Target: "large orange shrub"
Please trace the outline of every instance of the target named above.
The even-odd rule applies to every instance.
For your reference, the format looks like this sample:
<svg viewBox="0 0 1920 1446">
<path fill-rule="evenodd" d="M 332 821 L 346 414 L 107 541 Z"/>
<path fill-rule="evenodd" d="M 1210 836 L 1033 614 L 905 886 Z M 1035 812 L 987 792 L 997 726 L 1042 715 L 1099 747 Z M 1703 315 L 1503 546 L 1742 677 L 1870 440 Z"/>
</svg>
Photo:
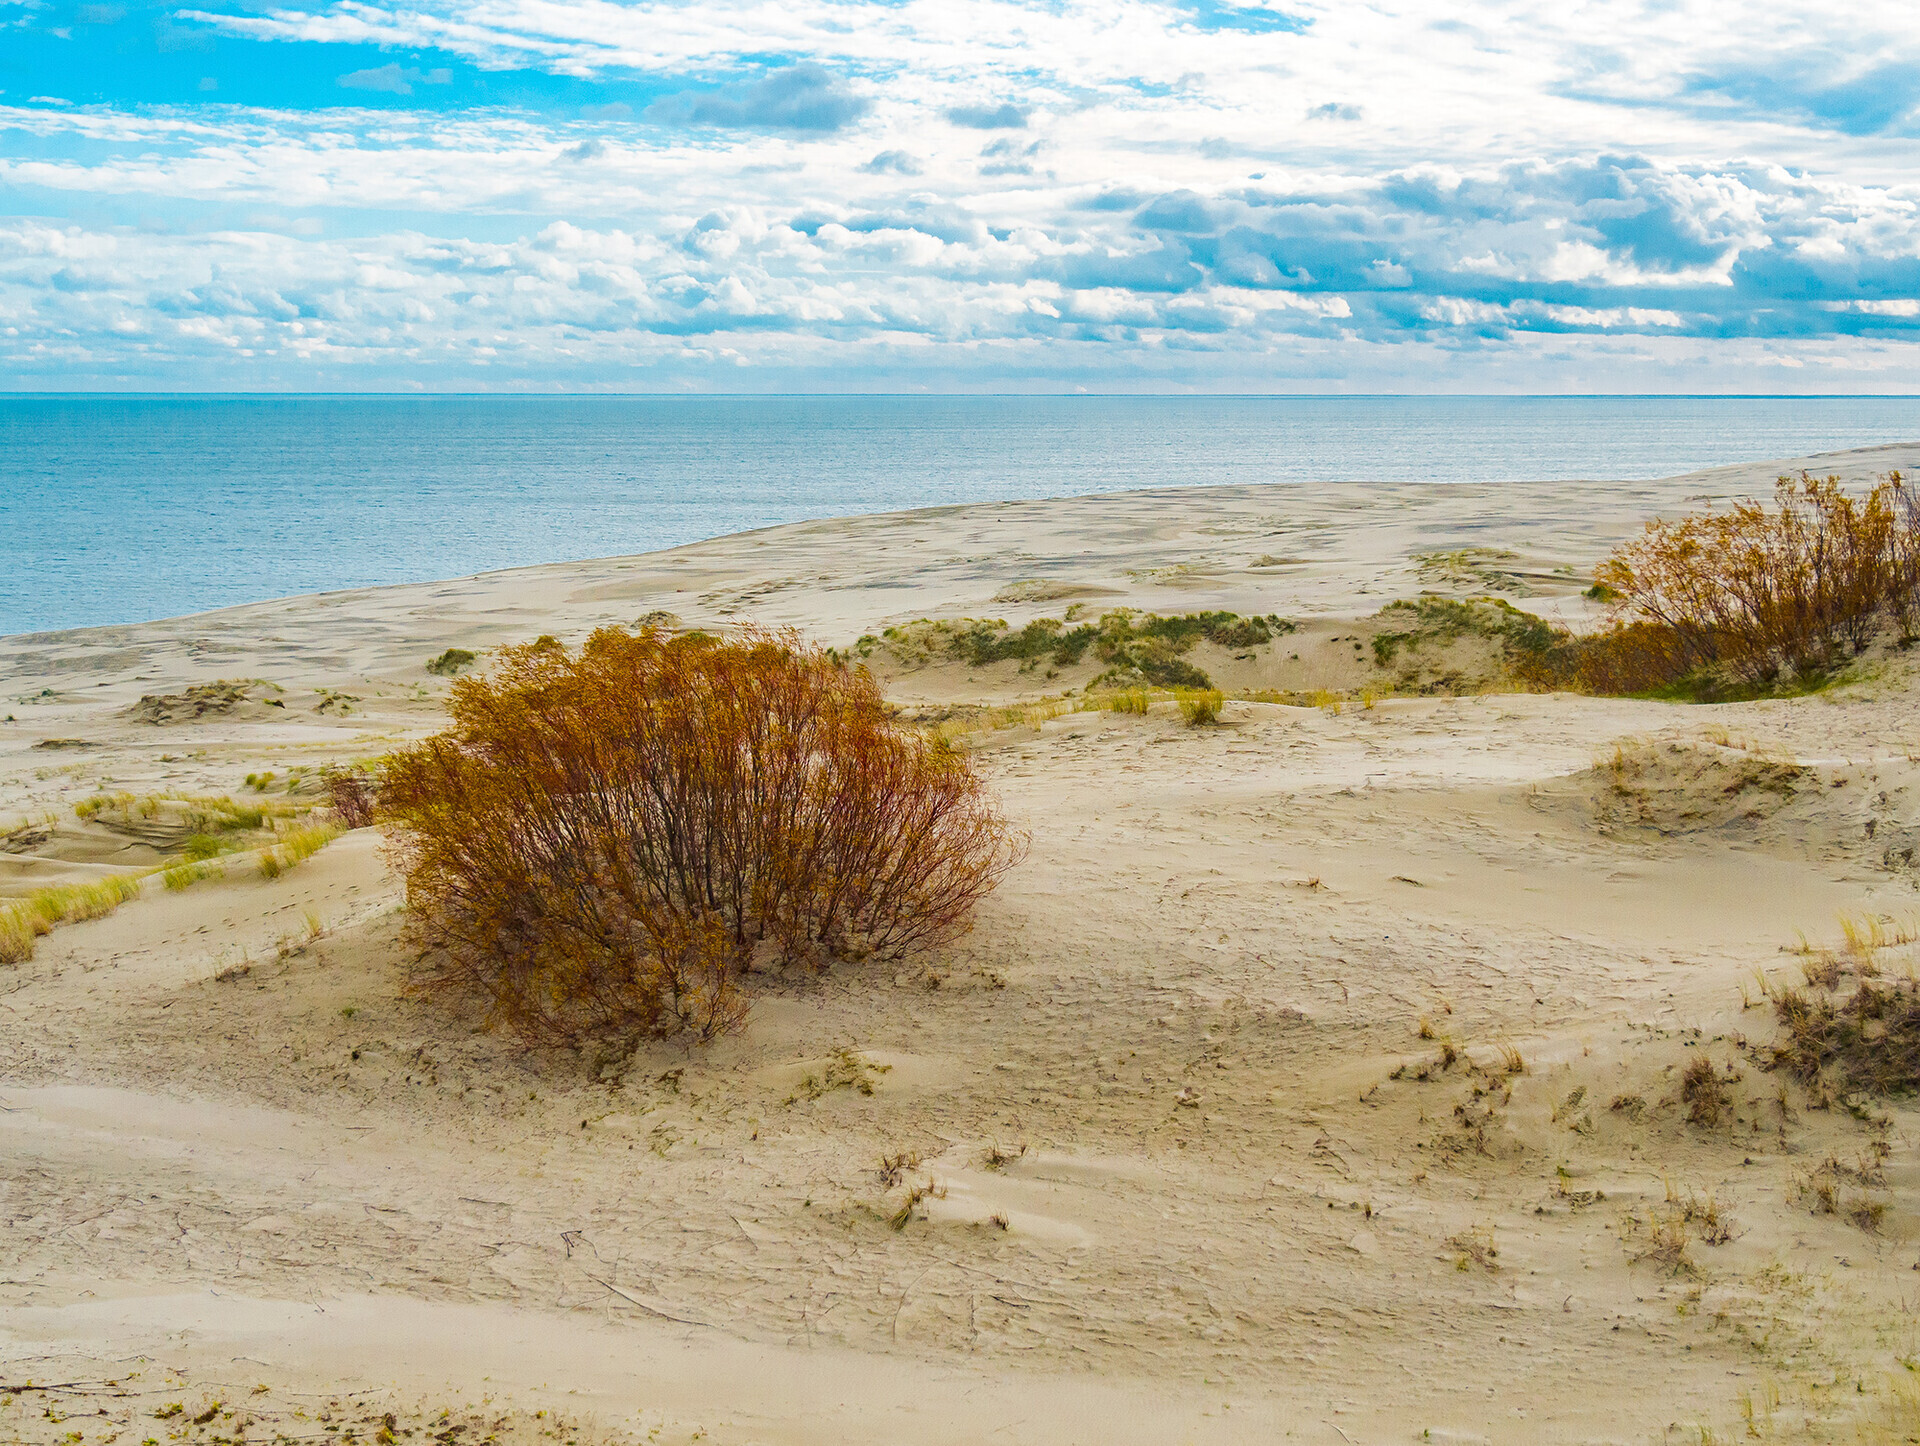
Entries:
<svg viewBox="0 0 1920 1446">
<path fill-rule="evenodd" d="M 896 957 L 950 940 L 970 927 L 973 910 L 1021 850 L 965 757 L 891 723 L 872 679 L 785 635 L 727 641 L 610 629 L 595 633 L 578 653 L 543 642 L 505 651 L 491 676 L 464 675 L 453 684 L 452 729 L 389 759 L 381 792 L 416 921 L 443 961 L 438 981 L 483 992 L 498 1019 L 533 1040 L 570 1041 L 591 1034 L 720 1033 L 745 1014 L 739 978 L 756 956 L 823 965 L 835 957 Z"/>
<path fill-rule="evenodd" d="M 1920 493 L 1896 471 L 1860 499 L 1844 492 L 1837 478 L 1779 478 L 1774 507 L 1751 501 L 1717 512 L 1649 524 L 1642 535 L 1617 549 L 1596 573 L 1597 581 L 1617 597 L 1617 627 L 1588 643 L 1582 663 L 1594 691 L 1639 691 L 1715 668 L 1747 684 L 1769 684 L 1784 674 L 1816 676 L 1863 649 L 1883 622 L 1894 620 L 1908 636 L 1920 614 Z"/>
</svg>

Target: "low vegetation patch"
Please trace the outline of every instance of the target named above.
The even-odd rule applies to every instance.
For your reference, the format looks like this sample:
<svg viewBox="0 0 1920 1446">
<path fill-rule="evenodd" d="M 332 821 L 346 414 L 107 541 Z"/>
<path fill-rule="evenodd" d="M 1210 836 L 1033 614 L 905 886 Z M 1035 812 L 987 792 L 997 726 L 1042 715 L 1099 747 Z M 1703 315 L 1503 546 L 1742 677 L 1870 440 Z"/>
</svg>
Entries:
<svg viewBox="0 0 1920 1446">
<path fill-rule="evenodd" d="M 1861 978 L 1850 996 L 1817 988 L 1780 990 L 1773 998 L 1783 1037 L 1772 1049 L 1769 1063 L 1811 1086 L 1830 1086 L 1842 1094 L 1908 1095 L 1920 1090 L 1920 980 L 1879 981 Z"/>
<path fill-rule="evenodd" d="M 62 924 L 103 917 L 141 893 L 141 879 L 131 875 L 114 875 L 92 882 L 46 887 L 22 898 L 0 904 L 0 963 L 20 963 L 32 957 L 37 939 Z"/>
<path fill-rule="evenodd" d="M 294 868 L 338 837 L 341 829 L 329 824 L 311 824 L 289 830 L 281 835 L 275 843 L 261 849 L 258 856 L 258 870 L 263 878 L 273 879 Z"/>
<path fill-rule="evenodd" d="M 854 648 L 863 658 L 882 646 L 909 663 L 954 659 L 979 667 L 1012 660 L 1029 669 L 1045 663 L 1057 668 L 1080 663 L 1090 654 L 1108 667 L 1093 687 L 1140 685 L 1205 689 L 1213 686 L 1208 675 L 1183 657 L 1201 639 L 1237 651 L 1253 650 L 1294 629 L 1295 625 L 1275 615 L 1248 618 L 1224 610 L 1167 616 L 1115 608 L 1094 621 L 1077 621 L 1077 609 L 1069 609 L 1065 619 L 1042 618 L 1014 630 L 1003 620 L 922 620 L 861 638 Z"/>
<path fill-rule="evenodd" d="M 123 711 L 122 717 L 157 725 L 191 721 L 206 717 L 230 714 L 253 699 L 255 690 L 280 692 L 279 686 L 259 679 L 235 681 L 226 680 L 189 686 L 180 693 L 143 696 Z M 274 697 L 257 700 L 270 707 L 284 707 L 284 703 Z"/>
<path fill-rule="evenodd" d="M 469 650 L 450 647 L 426 664 L 426 671 L 436 676 L 451 677 L 471 668 L 477 660 L 477 654 Z"/>
<path fill-rule="evenodd" d="M 211 836 L 267 828 L 273 821 L 292 819 L 307 811 L 313 805 L 261 798 L 242 802 L 226 796 L 161 793 L 137 795 L 126 792 L 96 795 L 75 805 L 75 817 L 124 831 L 143 832 L 168 826 L 191 835 Z"/>
<path fill-rule="evenodd" d="M 1463 600 L 1427 594 L 1413 600 L 1399 600 L 1384 607 L 1375 619 L 1381 629 L 1372 638 L 1373 661 L 1384 670 L 1403 660 L 1401 688 L 1426 692 L 1459 680 L 1444 674 L 1423 690 L 1418 686 L 1416 653 L 1423 648 L 1442 647 L 1464 638 L 1481 638 L 1498 647 L 1505 671 L 1525 679 L 1550 670 L 1549 659 L 1572 643 L 1572 635 L 1500 598 L 1484 597 Z"/>
<path fill-rule="evenodd" d="M 378 813 L 391 824 L 416 926 L 442 964 L 429 982 L 481 993 L 499 1021 L 534 1041 L 726 1030 L 744 1018 L 743 976 L 758 963 L 899 957 L 950 940 L 970 927 L 974 907 L 1022 853 L 965 755 L 892 720 L 872 678 L 787 635 L 752 635 L 737 641 L 605 628 L 575 653 L 560 647 L 504 649 L 497 672 L 455 680 L 451 730 L 387 760 Z"/>
</svg>

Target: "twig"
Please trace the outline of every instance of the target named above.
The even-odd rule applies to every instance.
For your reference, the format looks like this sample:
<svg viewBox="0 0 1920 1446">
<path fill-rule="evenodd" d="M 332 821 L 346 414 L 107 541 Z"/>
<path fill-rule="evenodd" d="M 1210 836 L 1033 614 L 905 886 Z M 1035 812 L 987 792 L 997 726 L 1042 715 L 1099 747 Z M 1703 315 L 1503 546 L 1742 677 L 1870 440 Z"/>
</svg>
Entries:
<svg viewBox="0 0 1920 1446">
<path fill-rule="evenodd" d="M 589 1275 L 588 1279 L 646 1313 L 664 1320 L 705 1328 L 711 1328 L 707 1322 L 676 1316 L 651 1306 L 614 1286 L 605 1280 Z"/>
</svg>

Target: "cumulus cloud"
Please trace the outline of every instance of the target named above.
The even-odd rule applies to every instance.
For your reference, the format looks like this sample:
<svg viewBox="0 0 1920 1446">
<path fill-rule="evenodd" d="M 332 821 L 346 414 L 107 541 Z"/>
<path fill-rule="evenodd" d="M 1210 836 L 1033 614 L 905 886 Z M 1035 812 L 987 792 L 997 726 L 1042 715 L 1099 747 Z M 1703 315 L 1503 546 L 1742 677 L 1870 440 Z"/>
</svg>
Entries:
<svg viewBox="0 0 1920 1446">
<path fill-rule="evenodd" d="M 646 119 L 666 123 L 826 133 L 836 131 L 856 121 L 870 109 L 870 101 L 851 93 L 841 80 L 816 64 L 799 64 L 757 80 L 702 92 L 689 92 L 656 100 L 645 112 Z"/>
<path fill-rule="evenodd" d="M 1025 128 L 1028 122 L 1029 110 L 1007 102 L 996 105 L 963 105 L 950 107 L 946 112 L 947 118 L 957 125 L 977 129 L 1014 129 Z"/>
<path fill-rule="evenodd" d="M 867 174 L 894 174 L 906 176 L 920 175 L 923 168 L 916 158 L 906 151 L 895 149 L 890 149 L 878 153 L 858 169 Z"/>
</svg>

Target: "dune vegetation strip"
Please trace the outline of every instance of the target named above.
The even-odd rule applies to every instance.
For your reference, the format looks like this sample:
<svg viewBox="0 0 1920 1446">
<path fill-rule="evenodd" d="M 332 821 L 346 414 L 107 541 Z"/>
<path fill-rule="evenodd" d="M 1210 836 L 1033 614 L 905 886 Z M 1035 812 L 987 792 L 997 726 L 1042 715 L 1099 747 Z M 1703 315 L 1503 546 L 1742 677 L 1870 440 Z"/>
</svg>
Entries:
<svg viewBox="0 0 1920 1446">
<path fill-rule="evenodd" d="M 51 886 L 0 906 L 0 963 L 20 963 L 32 957 L 37 939 L 62 924 L 103 917 L 114 912 L 121 904 L 141 895 L 143 881 L 136 875 L 115 875 L 95 881 Z"/>
<path fill-rule="evenodd" d="M 1123 608 L 1109 610 L 1094 621 L 1079 621 L 1079 607 L 1073 607 L 1063 619 L 1041 618 L 1014 629 L 1001 619 L 920 620 L 861 637 L 851 651 L 863 659 L 882 649 L 909 663 L 945 658 L 979 668 L 1014 660 L 1026 672 L 1044 664 L 1055 670 L 1081 663 L 1089 653 L 1108 668 L 1091 686 L 1147 686 L 1210 689 L 1210 677 L 1184 657 L 1201 640 L 1244 653 L 1295 630 L 1295 624 L 1278 616 L 1245 617 L 1225 610 L 1165 616 Z"/>
</svg>

